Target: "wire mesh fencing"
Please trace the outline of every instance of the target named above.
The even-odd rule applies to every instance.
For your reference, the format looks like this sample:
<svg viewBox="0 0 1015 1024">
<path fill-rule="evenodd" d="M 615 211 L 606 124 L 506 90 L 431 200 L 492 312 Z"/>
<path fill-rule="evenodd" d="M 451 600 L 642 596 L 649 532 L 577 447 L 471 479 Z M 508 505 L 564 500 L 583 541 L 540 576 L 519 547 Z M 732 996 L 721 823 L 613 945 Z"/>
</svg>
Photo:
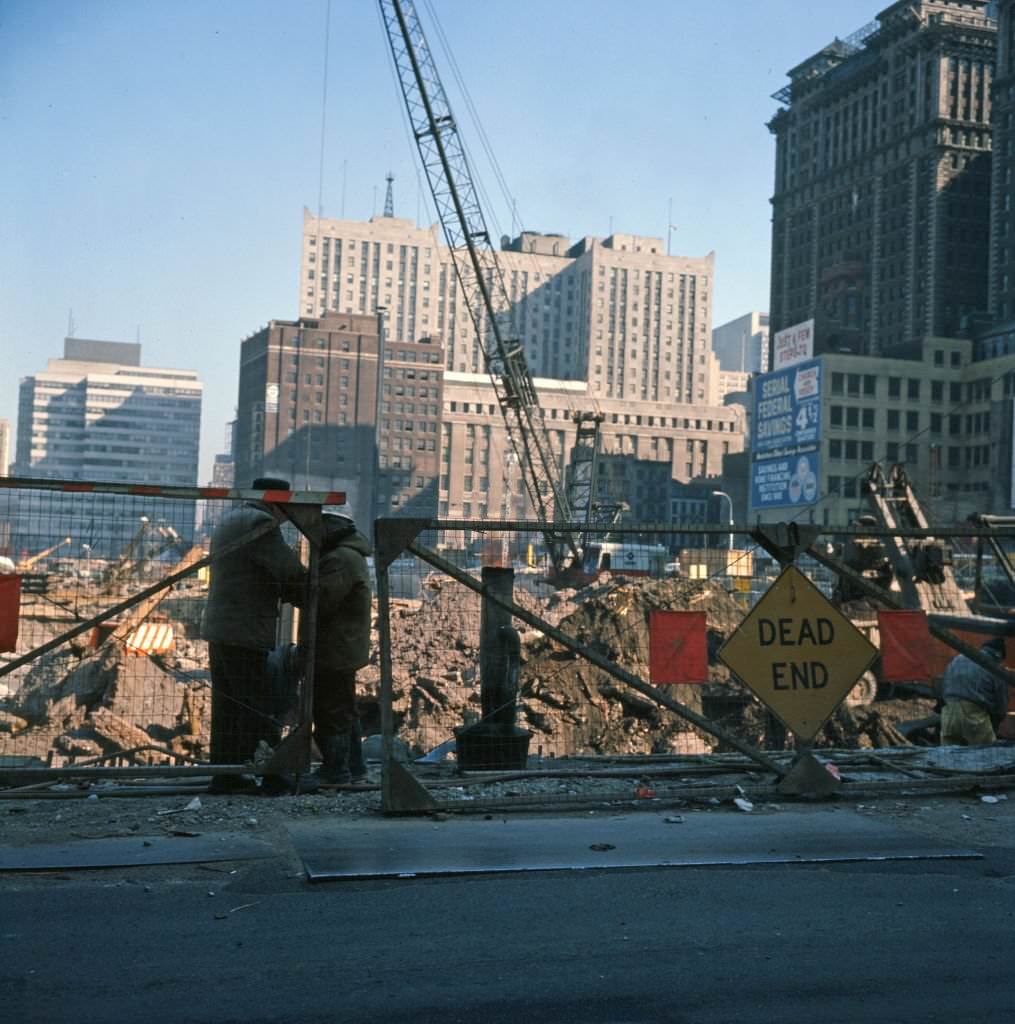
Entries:
<svg viewBox="0 0 1015 1024">
<path fill-rule="evenodd" d="M 423 778 L 440 779 L 434 771 L 522 772 L 534 780 L 569 769 L 591 774 L 626 765 L 617 784 L 626 793 L 642 759 L 657 766 L 667 757 L 683 770 L 704 758 L 744 757 L 744 749 L 775 755 L 794 750 L 794 740 L 780 720 L 717 658 L 717 652 L 780 573 L 781 564 L 745 537 L 733 548 L 726 537 L 634 525 L 610 533 L 589 531 L 580 563 L 572 557 L 556 568 L 544 531 L 535 524 L 475 522 L 460 526 L 442 519 L 426 523 L 388 565 L 391 675 L 390 717 L 395 745 Z M 815 749 L 862 750 L 936 741 L 930 726 L 937 702 L 930 689 L 902 696 L 880 690 L 875 670 L 863 674 L 814 739 Z M 671 685 L 653 678 L 651 617 L 655 611 L 699 612 L 704 615 L 708 667 L 699 680 Z M 845 588 L 839 575 L 813 556 L 801 555 L 795 562 L 817 588 L 877 642 L 877 608 Z M 496 631 L 486 621 L 492 614 L 480 591 L 492 589 L 497 571 L 510 577 L 507 594 L 520 613 L 494 616 Z M 836 551 L 855 537 L 822 536 L 823 550 Z M 524 794 L 517 778 L 503 791 Z M 551 786 L 570 797 L 571 782 Z"/>
<path fill-rule="evenodd" d="M 80 769 L 135 768 L 203 772 L 211 765 L 242 771 L 263 763 L 309 719 L 299 681 L 298 622 L 317 598 L 305 587 L 312 543 L 285 518 L 286 508 L 321 508 L 299 495 L 255 495 L 249 492 L 6 480 L 0 488 L 0 744 L 0 765 L 5 775 L 44 767 L 70 773 Z"/>
</svg>

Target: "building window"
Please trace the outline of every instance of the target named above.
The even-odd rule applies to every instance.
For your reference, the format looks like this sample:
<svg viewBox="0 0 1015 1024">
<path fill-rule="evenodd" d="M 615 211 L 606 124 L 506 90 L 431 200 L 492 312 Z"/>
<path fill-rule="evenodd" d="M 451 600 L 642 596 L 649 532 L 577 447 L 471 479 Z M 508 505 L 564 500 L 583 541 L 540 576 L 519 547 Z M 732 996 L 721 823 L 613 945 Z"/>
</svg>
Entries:
<svg viewBox="0 0 1015 1024">
<path fill-rule="evenodd" d="M 897 377 L 889 377 L 888 382 L 888 398 L 897 398 L 901 397 L 901 378 Z"/>
<path fill-rule="evenodd" d="M 906 412 L 906 430 L 911 433 L 919 430 L 919 412 L 914 410 Z"/>
<path fill-rule="evenodd" d="M 875 427 L 875 410 L 872 408 L 865 408 L 861 410 L 862 417 L 861 424 L 863 429 L 873 430 Z"/>
<path fill-rule="evenodd" d="M 887 410 L 887 429 L 890 431 L 898 431 L 900 428 L 900 414 L 898 410 Z"/>
<path fill-rule="evenodd" d="M 833 372 L 831 375 L 831 394 L 835 396 L 840 396 L 844 394 L 844 374 L 840 372 Z"/>
<path fill-rule="evenodd" d="M 919 379 L 909 378 L 907 381 L 907 397 L 911 400 L 919 400 L 920 396 L 920 385 L 921 383 Z"/>
<path fill-rule="evenodd" d="M 843 407 L 838 405 L 832 405 L 830 408 L 830 423 L 832 427 L 841 427 L 843 420 Z"/>
</svg>

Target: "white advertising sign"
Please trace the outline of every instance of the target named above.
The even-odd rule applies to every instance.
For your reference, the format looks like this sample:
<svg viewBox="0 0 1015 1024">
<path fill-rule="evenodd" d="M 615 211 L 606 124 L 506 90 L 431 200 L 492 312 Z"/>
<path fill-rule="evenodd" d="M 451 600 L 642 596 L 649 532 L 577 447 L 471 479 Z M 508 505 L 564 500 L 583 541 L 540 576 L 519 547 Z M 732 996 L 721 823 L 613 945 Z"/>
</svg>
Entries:
<svg viewBox="0 0 1015 1024">
<path fill-rule="evenodd" d="M 278 413 L 279 391 L 280 393 L 279 385 L 274 383 L 270 383 L 266 385 L 265 398 L 265 413 Z"/>
<path fill-rule="evenodd" d="M 814 320 L 812 319 L 775 333 L 773 348 L 773 371 L 780 370 L 813 357 L 814 345 Z"/>
</svg>

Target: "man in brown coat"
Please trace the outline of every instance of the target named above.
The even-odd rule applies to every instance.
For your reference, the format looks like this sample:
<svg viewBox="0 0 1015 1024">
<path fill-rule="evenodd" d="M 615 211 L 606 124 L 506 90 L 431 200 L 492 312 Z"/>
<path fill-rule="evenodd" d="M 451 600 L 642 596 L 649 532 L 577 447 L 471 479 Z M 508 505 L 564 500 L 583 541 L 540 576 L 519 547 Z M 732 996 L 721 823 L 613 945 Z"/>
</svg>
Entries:
<svg viewBox="0 0 1015 1024">
<path fill-rule="evenodd" d="M 325 537 L 322 547 L 319 580 L 313 702 L 314 737 L 322 756 L 321 782 L 347 784 L 351 779 L 350 764 L 361 774 L 361 759 L 352 748 L 359 743 L 358 719 L 355 704 L 356 671 L 369 662 L 372 599 L 367 556 L 371 554 L 370 544 L 343 508 L 322 508 Z"/>
<path fill-rule="evenodd" d="M 268 653 L 276 645 L 279 602 L 302 604 L 306 573 L 295 553 L 286 545 L 278 526 L 243 544 L 255 531 L 267 529 L 274 519 L 268 505 L 258 501 L 241 503 L 229 511 L 214 531 L 211 544 L 210 588 L 201 633 L 208 642 L 212 684 L 211 759 L 214 764 L 237 765 L 251 760 L 260 739 L 276 746 L 281 731 L 269 709 L 272 703 L 267 671 Z M 254 491 L 289 490 L 288 481 L 261 477 L 252 484 Z M 212 790 L 226 792 L 239 784 L 237 777 L 223 776 L 215 779 Z M 226 548 L 235 548 L 225 555 L 217 555 Z"/>
</svg>

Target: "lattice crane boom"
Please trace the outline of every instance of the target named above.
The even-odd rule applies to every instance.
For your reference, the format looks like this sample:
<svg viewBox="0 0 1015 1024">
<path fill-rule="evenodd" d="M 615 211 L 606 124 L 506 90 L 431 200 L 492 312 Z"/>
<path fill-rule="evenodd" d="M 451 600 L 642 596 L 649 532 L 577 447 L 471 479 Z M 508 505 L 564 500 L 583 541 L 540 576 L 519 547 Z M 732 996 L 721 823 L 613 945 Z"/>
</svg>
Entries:
<svg viewBox="0 0 1015 1024">
<path fill-rule="evenodd" d="M 458 128 L 412 0 L 378 0 L 409 120 L 451 257 L 484 358 L 531 503 L 542 524 L 555 568 L 559 571 L 568 552 L 579 561 L 581 557 L 580 535 L 564 527 L 573 519 L 559 465 L 552 450 L 522 342 L 514 334 L 511 321 L 511 303 L 485 221 Z"/>
</svg>

